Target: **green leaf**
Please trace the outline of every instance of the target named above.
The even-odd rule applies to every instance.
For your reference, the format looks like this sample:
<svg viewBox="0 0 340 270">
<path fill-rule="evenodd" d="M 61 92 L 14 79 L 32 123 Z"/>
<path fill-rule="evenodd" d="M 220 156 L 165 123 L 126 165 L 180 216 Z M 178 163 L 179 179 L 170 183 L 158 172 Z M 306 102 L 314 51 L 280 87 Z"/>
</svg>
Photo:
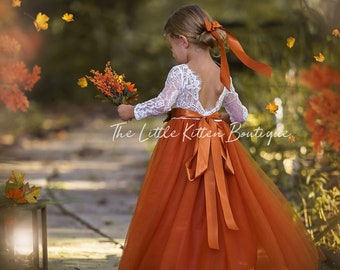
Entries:
<svg viewBox="0 0 340 270">
<path fill-rule="evenodd" d="M 339 225 L 340 221 L 340 214 L 337 215 L 331 218 L 326 222 L 328 222 L 328 226 L 322 231 L 319 233 L 315 235 L 315 240 L 316 242 L 323 238 L 328 232 L 332 230 L 337 226 Z"/>
</svg>

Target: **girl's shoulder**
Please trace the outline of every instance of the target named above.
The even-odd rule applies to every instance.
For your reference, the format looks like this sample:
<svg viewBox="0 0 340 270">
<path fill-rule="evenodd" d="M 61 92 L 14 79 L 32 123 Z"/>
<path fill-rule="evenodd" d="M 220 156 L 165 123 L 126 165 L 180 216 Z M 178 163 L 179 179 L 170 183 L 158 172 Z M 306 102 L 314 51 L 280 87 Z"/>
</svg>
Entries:
<svg viewBox="0 0 340 270">
<path fill-rule="evenodd" d="M 173 66 L 170 70 L 170 72 L 181 72 L 185 71 L 189 69 L 187 64 L 180 64 Z"/>
<path fill-rule="evenodd" d="M 183 76 L 185 78 L 189 76 L 195 76 L 195 73 L 191 70 L 187 64 L 179 64 L 172 67 L 169 72 L 169 75 L 174 76 Z"/>
<path fill-rule="evenodd" d="M 188 68 L 186 64 L 180 64 L 172 67 L 168 73 L 168 78 L 175 78 L 179 79 L 185 77 L 186 77 L 187 70 Z"/>
</svg>

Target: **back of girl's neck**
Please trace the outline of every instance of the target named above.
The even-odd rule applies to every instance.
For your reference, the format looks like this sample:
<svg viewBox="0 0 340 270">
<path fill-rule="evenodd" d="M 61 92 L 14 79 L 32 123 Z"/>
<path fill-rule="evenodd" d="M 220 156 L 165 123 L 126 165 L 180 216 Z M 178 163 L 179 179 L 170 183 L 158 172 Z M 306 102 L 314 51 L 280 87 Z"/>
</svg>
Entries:
<svg viewBox="0 0 340 270">
<path fill-rule="evenodd" d="M 195 72 L 200 73 L 200 72 L 204 72 L 206 70 L 210 70 L 214 68 L 219 68 L 210 56 L 208 57 L 210 58 L 194 58 L 190 60 L 186 63 L 189 68 Z"/>
</svg>

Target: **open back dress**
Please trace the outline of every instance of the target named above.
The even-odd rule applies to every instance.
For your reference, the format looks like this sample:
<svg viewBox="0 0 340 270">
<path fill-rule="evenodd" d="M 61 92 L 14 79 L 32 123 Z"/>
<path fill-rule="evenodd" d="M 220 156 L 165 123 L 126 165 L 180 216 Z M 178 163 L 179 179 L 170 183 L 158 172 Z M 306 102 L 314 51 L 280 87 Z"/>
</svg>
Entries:
<svg viewBox="0 0 340 270">
<path fill-rule="evenodd" d="M 162 114 L 171 110 L 171 120 L 165 125 L 152 154 L 133 217 L 129 228 L 119 270 L 305 270 L 316 270 L 318 263 L 317 251 L 302 222 L 273 182 L 257 165 L 231 131 L 228 125 L 220 119 L 219 111 L 223 105 L 232 122 L 244 122 L 249 114 L 232 86 L 230 91 L 225 88 L 213 108 L 207 109 L 202 106 L 199 99 L 201 84 L 200 78 L 185 63 L 173 67 L 168 75 L 164 88 L 158 96 L 135 106 L 135 116 L 137 120 Z"/>
</svg>

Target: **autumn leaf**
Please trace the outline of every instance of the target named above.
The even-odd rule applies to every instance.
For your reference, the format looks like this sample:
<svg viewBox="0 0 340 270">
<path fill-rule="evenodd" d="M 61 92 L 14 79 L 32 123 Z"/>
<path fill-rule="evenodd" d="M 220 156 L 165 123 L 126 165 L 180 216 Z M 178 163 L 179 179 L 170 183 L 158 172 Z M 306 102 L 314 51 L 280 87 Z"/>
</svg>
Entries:
<svg viewBox="0 0 340 270">
<path fill-rule="evenodd" d="M 63 20 L 67 22 L 71 22 L 74 21 L 73 16 L 73 14 L 65 13 L 62 17 Z"/>
<path fill-rule="evenodd" d="M 20 172 L 12 171 L 12 172 L 11 176 L 7 179 L 5 186 L 5 193 L 7 198 L 17 198 L 19 195 L 18 191 L 22 189 L 24 185 L 24 183 L 25 175 L 21 174 Z"/>
<path fill-rule="evenodd" d="M 41 196 L 40 195 L 41 188 L 39 187 L 31 186 L 33 187 L 29 187 L 29 188 L 25 193 L 24 197 L 27 202 L 30 203 L 37 203 L 37 197 Z"/>
<path fill-rule="evenodd" d="M 339 123 L 340 113 L 338 108 L 340 103 L 340 94 L 336 91 L 340 86 L 340 73 L 338 70 L 330 68 L 330 67 L 313 64 L 311 70 L 302 72 L 300 79 L 301 79 L 302 84 L 311 90 L 318 92 L 311 95 L 307 101 L 304 118 L 307 128 L 312 134 L 311 140 L 314 144 L 313 147 L 314 151 L 321 152 L 326 144 L 336 151 L 340 151 Z"/>
<path fill-rule="evenodd" d="M 7 58 L 16 57 L 19 53 L 21 49 L 21 46 L 19 42 L 15 39 L 7 35 L 0 35 L 0 50 L 3 58 Z"/>
<path fill-rule="evenodd" d="M 1 60 L 0 79 L 0 102 L 4 103 L 5 106 L 14 112 L 18 110 L 25 111 L 29 108 L 29 101 L 25 93 L 27 91 L 31 91 L 36 83 L 40 78 L 41 69 L 37 66 L 34 66 L 31 73 L 24 62 L 20 60 L 20 55 L 21 45 L 17 40 L 7 35 L 0 35 L 0 56 Z"/>
<path fill-rule="evenodd" d="M 25 177 L 26 176 L 20 173 L 21 172 L 12 171 L 11 175 L 6 182 L 5 187 L 5 196 L 10 199 L 12 199 L 17 203 L 36 203 L 37 201 L 37 197 L 41 195 L 40 194 L 41 189 L 40 187 L 30 186 L 29 182 L 24 183 Z"/>
<path fill-rule="evenodd" d="M 287 38 L 286 45 L 288 48 L 292 48 L 293 47 L 295 42 L 295 38 L 290 36 L 290 37 Z"/>
<path fill-rule="evenodd" d="M 290 143 L 294 143 L 296 140 L 296 139 L 294 135 L 290 135 L 288 138 L 288 139 Z"/>
<path fill-rule="evenodd" d="M 309 88 L 314 91 L 318 92 L 322 92 L 323 89 L 336 87 L 340 89 L 340 72 L 337 70 L 324 65 L 313 64 L 310 70 L 302 70 L 301 73 L 300 79 L 303 85 Z"/>
<path fill-rule="evenodd" d="M 25 178 L 25 175 L 20 173 L 21 172 L 12 171 L 12 173 L 10 177 L 9 177 L 7 181 L 14 184 L 19 188 L 23 187 Z"/>
<path fill-rule="evenodd" d="M 84 77 L 80 77 L 82 78 L 79 78 L 77 83 L 79 87 L 80 86 L 82 88 L 86 88 L 88 85 L 87 79 Z"/>
<path fill-rule="evenodd" d="M 12 0 L 12 7 L 21 7 L 21 0 Z"/>
<path fill-rule="evenodd" d="M 340 37 L 340 31 L 337 29 L 333 29 L 332 31 L 332 35 L 338 37 Z"/>
<path fill-rule="evenodd" d="M 321 63 L 325 61 L 325 57 L 320 51 L 319 55 L 315 56 L 314 57 L 317 62 L 321 62 Z"/>
<path fill-rule="evenodd" d="M 6 197 L 10 199 L 13 199 L 15 202 L 20 203 L 25 203 L 26 201 L 26 200 L 23 195 L 24 195 L 23 191 L 17 188 L 18 189 L 14 189 L 10 190 L 6 193 Z"/>
<path fill-rule="evenodd" d="M 273 102 L 268 103 L 265 108 L 267 110 L 271 113 L 273 114 L 277 114 L 276 113 L 278 109 L 278 107 L 275 103 L 275 101 L 271 101 Z"/>
<path fill-rule="evenodd" d="M 48 29 L 48 25 L 49 17 L 47 15 L 40 12 L 39 12 L 36 17 L 35 21 L 34 22 L 35 28 L 36 26 L 37 31 L 43 30 L 47 30 Z"/>
</svg>

